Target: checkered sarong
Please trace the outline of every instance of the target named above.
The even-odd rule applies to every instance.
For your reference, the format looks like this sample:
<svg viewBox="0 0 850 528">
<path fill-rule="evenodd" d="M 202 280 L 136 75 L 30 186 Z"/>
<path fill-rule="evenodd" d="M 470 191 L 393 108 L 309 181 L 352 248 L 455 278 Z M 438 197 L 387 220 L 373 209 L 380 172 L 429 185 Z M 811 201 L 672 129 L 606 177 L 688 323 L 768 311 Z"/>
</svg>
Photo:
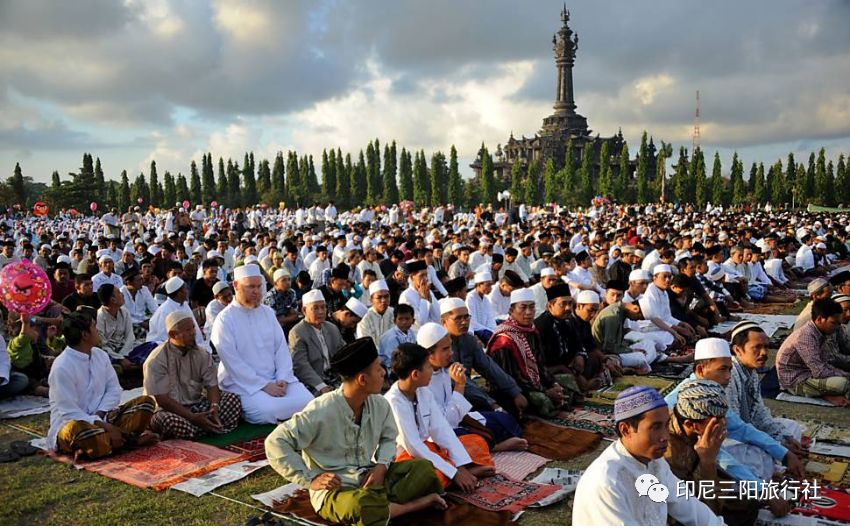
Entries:
<svg viewBox="0 0 850 528">
<path fill-rule="evenodd" d="M 150 426 L 153 431 L 158 433 L 165 438 L 172 438 L 191 439 L 206 433 L 203 429 L 193 424 L 188 420 L 174 413 L 160 409 L 155 413 Z M 238 395 L 222 391 L 219 412 L 219 417 L 223 425 L 222 433 L 226 433 L 235 429 L 239 423 L 242 414 L 241 401 Z M 205 398 L 200 402 L 188 408 L 193 413 L 200 413 L 210 411 L 210 402 Z"/>
</svg>

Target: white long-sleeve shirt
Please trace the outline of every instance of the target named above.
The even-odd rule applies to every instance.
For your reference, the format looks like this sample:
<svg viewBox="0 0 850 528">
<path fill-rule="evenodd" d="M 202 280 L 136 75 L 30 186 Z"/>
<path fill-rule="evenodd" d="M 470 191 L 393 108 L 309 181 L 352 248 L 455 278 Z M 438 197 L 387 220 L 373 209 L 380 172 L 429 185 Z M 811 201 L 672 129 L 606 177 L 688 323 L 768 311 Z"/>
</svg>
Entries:
<svg viewBox="0 0 850 528">
<path fill-rule="evenodd" d="M 358 324 L 356 330 L 356 338 L 367 337 L 371 337 L 376 347 L 379 347 L 381 338 L 385 333 L 394 327 L 394 308 L 388 307 L 384 314 L 380 314 L 372 308 L 369 309 L 364 317 Z"/>
<path fill-rule="evenodd" d="M 510 296 L 503 296 L 498 285 L 494 285 L 489 295 L 487 296 L 490 302 L 494 314 L 497 320 L 503 320 L 507 319 L 510 308 Z"/>
<path fill-rule="evenodd" d="M 666 291 L 659 288 L 652 282 L 647 288 L 645 294 L 641 296 L 639 303 L 642 313 L 645 319 L 658 319 L 670 326 L 677 325 L 680 321 L 672 316 L 669 297 Z"/>
<path fill-rule="evenodd" d="M 440 323 L 440 314 L 436 298 L 433 293 L 430 293 L 430 300 L 424 300 L 416 289 L 410 286 L 401 293 L 399 299 L 399 304 L 407 304 L 413 307 L 415 320 L 412 329 L 417 331 L 423 325 L 428 322 Z"/>
<path fill-rule="evenodd" d="M 466 302 L 471 318 L 470 325 L 470 329 L 473 333 L 479 330 L 488 330 L 494 333 L 496 328 L 495 314 L 487 296 L 481 296 L 475 289 L 467 293 Z"/>
<path fill-rule="evenodd" d="M 428 387 L 432 394 L 435 403 L 445 417 L 447 421 L 452 428 L 457 428 L 463 419 L 472 409 L 472 404 L 460 393 L 454 390 L 452 385 L 452 381 L 446 368 L 435 369 Z"/>
<path fill-rule="evenodd" d="M 104 272 L 99 272 L 92 277 L 92 281 L 93 291 L 96 293 L 100 287 L 104 284 L 113 284 L 115 287 L 120 289 L 123 285 L 123 282 L 120 276 L 115 273 L 113 273 L 108 276 Z"/>
<path fill-rule="evenodd" d="M 404 450 L 415 458 L 428 460 L 449 479 L 453 479 L 458 467 L 472 462 L 471 458 L 436 403 L 430 389 L 423 387 L 416 390 L 416 405 L 401 392 L 396 381 L 385 395 L 390 404 L 398 431 L 397 443 L 399 455 Z M 425 443 L 428 439 L 449 452 L 450 463 L 430 450 Z"/>
<path fill-rule="evenodd" d="M 66 347 L 53 363 L 49 376 L 50 426 L 48 434 L 48 447 L 52 450 L 56 450 L 57 446 L 56 442 L 58 433 L 66 423 L 76 420 L 84 421 L 92 424 L 101 419 L 96 413 L 101 411 L 107 412 L 119 406 L 122 389 L 110 359 L 106 352 L 98 348 L 92 348 L 90 355 L 80 352 L 70 347 Z"/>
<path fill-rule="evenodd" d="M 572 521 L 572 525 L 652 526 L 666 525 L 668 515 L 685 525 L 724 525 L 723 520 L 712 512 L 709 507 L 694 495 L 686 496 L 678 493 L 679 479 L 673 474 L 665 458 L 656 459 L 644 464 L 633 457 L 618 440 L 610 445 L 590 465 L 580 479 L 575 494 Z M 640 496 L 635 485 L 638 478 L 646 474 L 654 476 L 668 491 L 666 502 L 654 502 L 647 496 Z"/>
<path fill-rule="evenodd" d="M 122 286 L 120 290 L 124 297 L 125 302 L 124 306 L 129 312 L 134 324 L 139 324 L 147 320 L 156 312 L 158 305 L 151 294 L 148 288 L 143 287 L 137 291 L 135 299 L 126 287 Z"/>
<path fill-rule="evenodd" d="M 205 315 L 204 336 L 212 336 L 212 327 L 217 316 L 226 306 L 216 299 L 214 299 L 205 307 Z"/>
<path fill-rule="evenodd" d="M 290 351 L 282 329 L 270 307 L 263 305 L 253 308 L 246 308 L 234 300 L 218 314 L 213 325 L 212 341 L 221 360 L 218 371 L 219 386 L 223 390 L 246 396 L 250 396 L 260 391 L 270 382 L 285 381 L 289 384 L 300 383 L 294 373 Z"/>
<path fill-rule="evenodd" d="M 815 268 L 814 255 L 810 246 L 803 244 L 797 251 L 795 259 L 795 267 L 801 268 L 804 272 Z"/>
<path fill-rule="evenodd" d="M 165 326 L 166 317 L 171 313 L 178 310 L 184 311 L 190 315 L 194 324 L 196 333 L 196 345 L 209 351 L 209 346 L 187 302 L 180 304 L 169 298 L 159 306 L 149 322 L 149 331 L 147 337 L 147 342 L 156 342 L 160 344 L 168 340 L 168 333 Z"/>
</svg>

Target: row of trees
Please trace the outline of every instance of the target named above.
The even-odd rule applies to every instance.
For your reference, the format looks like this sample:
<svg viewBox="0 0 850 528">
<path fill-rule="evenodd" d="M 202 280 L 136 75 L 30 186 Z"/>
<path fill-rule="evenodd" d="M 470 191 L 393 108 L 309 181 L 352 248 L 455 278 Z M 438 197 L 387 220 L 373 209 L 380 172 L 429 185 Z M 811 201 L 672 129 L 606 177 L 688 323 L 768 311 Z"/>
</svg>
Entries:
<svg viewBox="0 0 850 528">
<path fill-rule="evenodd" d="M 265 159 L 256 164 L 253 153 L 245 153 L 242 164 L 221 158 L 215 163 L 211 154 L 202 155 L 200 169 L 193 159 L 187 176 L 166 171 L 160 179 L 154 160 L 147 175 L 142 172 L 131 181 L 126 171 L 122 171 L 118 180 L 106 179 L 99 159 L 84 153 L 81 168 L 64 179 L 54 170 L 50 186 L 32 181 L 16 163 L 13 175 L 0 185 L 0 205 L 30 207 L 35 200 L 45 200 L 53 211 L 71 207 L 87 211 L 90 202 L 95 201 L 101 210 L 113 206 L 123 210 L 136 204 L 170 207 L 187 199 L 192 205 L 216 203 L 232 208 L 260 203 L 296 205 L 332 200 L 342 209 L 365 205 L 390 204 L 410 199 L 420 206 L 448 203 L 471 207 L 479 203 L 496 203 L 498 193 L 509 189 L 515 202 L 534 204 L 554 202 L 569 206 L 586 206 L 595 195 L 606 195 L 621 203 L 655 203 L 662 192 L 662 181 L 666 199 L 684 203 L 733 205 L 758 202 L 834 205 L 850 203 L 850 178 L 843 153 L 835 163 L 826 159 L 825 150 L 810 154 L 807 165 L 796 162 L 793 153 L 765 168 L 764 163 L 753 163 L 745 181 L 743 164 L 735 153 L 726 177 L 718 152 L 714 154 L 710 177 L 702 149 L 691 152 L 681 146 L 668 178 L 667 167 L 673 153 L 672 146 L 663 142 L 656 156 L 650 152 L 644 132 L 635 163 L 625 142 L 619 152 L 610 152 L 607 141 L 598 148 L 577 148 L 571 139 L 566 146 L 565 166 L 556 168 L 552 160 L 533 161 L 527 166 L 515 161 L 507 178 L 496 178 L 493 158 L 483 143 L 479 152 L 480 174 L 466 181 L 459 174 L 457 150 L 452 145 L 448 157 L 438 150 L 428 158 L 423 149 L 415 152 L 402 147 L 399 151 L 395 141 L 382 146 L 377 138 L 355 157 L 338 149 L 324 149 L 320 162 L 321 182 L 312 155 L 300 155 L 295 151 L 279 152 L 271 162 Z"/>
</svg>

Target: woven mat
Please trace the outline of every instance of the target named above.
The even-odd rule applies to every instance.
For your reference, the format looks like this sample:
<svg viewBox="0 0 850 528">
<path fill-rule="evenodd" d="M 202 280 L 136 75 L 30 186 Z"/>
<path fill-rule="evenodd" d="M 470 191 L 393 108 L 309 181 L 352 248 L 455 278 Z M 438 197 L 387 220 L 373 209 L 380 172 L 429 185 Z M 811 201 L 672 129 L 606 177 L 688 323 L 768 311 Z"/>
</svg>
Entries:
<svg viewBox="0 0 850 528">
<path fill-rule="evenodd" d="M 592 395 L 585 398 L 585 402 L 600 405 L 608 405 L 613 406 L 615 400 L 619 393 L 633 386 L 645 386 L 657 389 L 663 396 L 674 389 L 677 384 L 676 380 L 654 376 L 625 375 L 615 379 L 612 385 L 602 388 L 592 393 Z"/>
<path fill-rule="evenodd" d="M 850 475 L 848 475 L 848 460 L 843 458 L 810 453 L 805 467 L 807 476 L 818 481 L 828 483 L 842 489 L 850 487 Z"/>
<path fill-rule="evenodd" d="M 601 434 L 604 438 L 609 439 L 616 437 L 615 423 L 613 417 L 613 406 L 607 405 L 602 406 L 585 403 L 581 406 L 575 408 L 569 411 L 560 412 L 557 417 L 549 419 L 551 422 L 557 425 L 589 432 Z"/>
<path fill-rule="evenodd" d="M 514 480 L 523 480 L 529 475 L 552 460 L 527 451 L 507 451 L 492 453 L 492 457 L 497 473 Z"/>
<path fill-rule="evenodd" d="M 244 455 L 245 459 L 253 462 L 266 459 L 265 445 L 265 438 L 257 438 L 259 439 L 249 440 L 225 446 L 224 449 L 240 454 Z"/>
<path fill-rule="evenodd" d="M 594 432 L 567 427 L 557 424 L 535 419 L 527 421 L 523 428 L 523 436 L 528 442 L 530 452 L 540 456 L 555 460 L 566 461 L 593 450 L 599 445 L 602 435 L 598 432 Z"/>
<path fill-rule="evenodd" d="M 78 463 L 77 467 L 141 488 L 151 488 L 157 491 L 161 491 L 175 484 L 242 460 L 244 456 L 238 454 L 195 442 L 174 439 L 161 442 L 148 446 L 115 454 L 103 459 Z M 59 461 L 73 464 L 73 460 L 67 456 L 52 452 L 47 452 L 47 456 Z"/>
<path fill-rule="evenodd" d="M 561 491 L 561 487 L 556 485 L 544 485 L 528 482 L 516 481 L 500 475 L 478 480 L 478 487 L 472 492 L 449 491 L 448 495 L 471 504 L 485 510 L 494 511 L 504 511 L 516 513 L 537 502 Z"/>
<path fill-rule="evenodd" d="M 269 435 L 277 426 L 273 424 L 251 424 L 243 422 L 235 429 L 228 433 L 213 435 L 208 435 L 196 438 L 195 441 L 205 444 L 224 448 L 227 446 L 265 437 Z"/>
</svg>

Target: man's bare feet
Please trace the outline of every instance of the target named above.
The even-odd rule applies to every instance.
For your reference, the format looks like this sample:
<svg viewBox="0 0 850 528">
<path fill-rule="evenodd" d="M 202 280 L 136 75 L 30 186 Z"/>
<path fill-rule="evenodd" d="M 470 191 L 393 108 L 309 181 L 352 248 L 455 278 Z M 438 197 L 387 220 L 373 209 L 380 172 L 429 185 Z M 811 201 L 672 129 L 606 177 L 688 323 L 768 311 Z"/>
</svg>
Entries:
<svg viewBox="0 0 850 528">
<path fill-rule="evenodd" d="M 666 361 L 669 363 L 689 363 L 693 361 L 694 353 L 692 352 L 687 354 L 675 356 L 668 357 Z"/>
<path fill-rule="evenodd" d="M 448 505 L 444 499 L 438 493 L 433 493 L 403 504 L 393 503 L 389 503 L 389 517 L 393 518 L 410 513 L 433 507 L 439 510 L 443 510 L 447 509 Z"/>
<path fill-rule="evenodd" d="M 510 451 L 524 451 L 528 449 L 528 442 L 523 438 L 517 437 L 513 437 L 496 444 L 493 448 L 493 452 Z"/>
<path fill-rule="evenodd" d="M 482 478 L 489 477 L 495 475 L 495 469 L 493 466 L 471 465 L 468 469 L 471 474 L 477 478 Z"/>
<path fill-rule="evenodd" d="M 138 437 L 134 443 L 135 446 L 138 447 L 146 446 L 154 444 L 160 441 L 160 437 L 158 434 L 151 431 L 146 431 Z"/>
</svg>

